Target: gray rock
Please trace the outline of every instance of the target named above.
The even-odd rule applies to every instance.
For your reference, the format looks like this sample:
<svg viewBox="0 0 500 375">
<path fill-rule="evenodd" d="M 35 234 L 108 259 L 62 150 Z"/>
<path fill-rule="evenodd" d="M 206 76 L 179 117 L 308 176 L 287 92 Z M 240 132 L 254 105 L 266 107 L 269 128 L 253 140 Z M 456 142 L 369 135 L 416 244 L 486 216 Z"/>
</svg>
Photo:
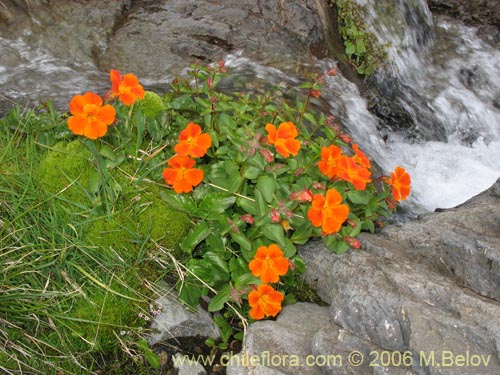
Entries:
<svg viewBox="0 0 500 375">
<path fill-rule="evenodd" d="M 393 226 L 386 228 L 381 235 L 390 242 L 398 243 L 409 257 L 422 257 L 444 274 L 454 279 L 458 285 L 469 288 L 482 295 L 500 301 L 500 196 L 498 192 L 500 185 L 500 178 L 491 188 L 458 207 L 440 212 L 429 214 L 420 219 L 401 226 Z M 372 241 L 368 236 L 368 242 Z"/>
<path fill-rule="evenodd" d="M 174 367 L 177 371 L 177 375 L 206 375 L 207 373 L 203 366 L 199 363 L 194 361 L 186 361 L 182 364 L 183 355 L 179 354 L 175 355 L 176 359 L 174 362 Z"/>
<path fill-rule="evenodd" d="M 494 0 L 478 0 L 474 1 L 466 0 L 427 0 L 428 5 L 433 12 L 443 14 L 460 19 L 465 23 L 469 25 L 479 26 L 480 28 L 489 25 L 496 29 L 496 33 L 500 32 L 500 11 L 498 7 L 498 1 Z"/>
<path fill-rule="evenodd" d="M 321 50 L 324 38 L 321 21 L 316 9 L 316 0 L 298 1 L 285 1 L 274 0 L 262 2 L 251 0 L 225 0 L 221 2 L 206 0 L 137 1 L 117 27 L 105 53 L 99 57 L 100 65 L 104 70 L 112 68 L 132 71 L 141 76 L 157 80 L 174 76 L 189 63 L 198 60 L 209 62 L 221 60 L 229 53 L 242 49 L 250 57 L 256 57 L 258 62 L 264 62 L 280 67 L 295 67 L 301 61 L 310 61 L 311 51 Z"/>
<path fill-rule="evenodd" d="M 489 358 L 488 366 L 470 366 L 460 367 L 461 374 L 487 374 L 500 373 L 500 303 L 496 301 L 498 289 L 498 270 L 500 207 L 497 182 L 492 188 L 453 210 L 430 214 L 419 220 L 383 230 L 382 236 L 365 234 L 360 237 L 365 251 L 354 251 L 338 256 L 331 253 L 318 242 L 312 242 L 299 251 L 307 264 L 306 279 L 317 288 L 319 295 L 330 304 L 331 320 L 344 330 L 360 339 L 390 351 L 411 352 L 413 356 L 412 371 L 418 374 L 456 374 L 458 366 L 447 366 L 451 355 L 476 355 L 475 359 Z M 316 351 L 327 353 L 333 351 L 340 345 L 337 333 L 333 330 L 334 341 L 325 347 L 317 346 Z M 477 245 L 478 239 L 489 246 L 487 251 L 480 251 Z M 429 360 L 433 355 L 435 363 Z"/>
<path fill-rule="evenodd" d="M 376 345 L 369 341 L 364 340 L 333 323 L 330 323 L 319 330 L 314 336 L 312 344 L 312 348 L 313 354 L 319 358 L 324 358 L 327 364 L 323 369 L 323 374 L 333 375 L 376 374 L 406 375 L 415 374 L 409 367 L 404 365 L 405 360 L 409 363 L 412 359 L 408 358 L 404 359 L 404 353 L 388 351 Z M 397 365 L 399 359 L 401 363 L 400 367 L 392 366 L 380 366 L 381 362 L 385 364 L 386 357 L 381 361 L 377 353 L 385 352 L 387 356 L 394 356 Z"/>
<path fill-rule="evenodd" d="M 235 375 L 251 373 L 272 374 L 297 374 L 299 369 L 301 374 L 321 374 L 321 369 L 317 366 L 305 366 L 307 356 L 312 355 L 311 344 L 313 336 L 321 326 L 328 322 L 328 308 L 308 303 L 298 303 L 283 308 L 276 321 L 266 320 L 253 323 L 248 329 L 240 359 L 245 359 L 243 363 L 230 363 L 227 369 L 227 375 Z"/>
<path fill-rule="evenodd" d="M 153 345 L 163 340 L 179 337 L 195 337 L 193 336 L 210 337 L 216 339 L 220 337 L 220 332 L 218 328 L 214 323 L 209 313 L 200 307 L 198 308 L 197 312 L 190 311 L 175 298 L 169 295 L 158 300 L 157 303 L 163 306 L 161 313 L 157 315 L 151 325 L 153 332 L 148 339 L 149 344 Z"/>
</svg>

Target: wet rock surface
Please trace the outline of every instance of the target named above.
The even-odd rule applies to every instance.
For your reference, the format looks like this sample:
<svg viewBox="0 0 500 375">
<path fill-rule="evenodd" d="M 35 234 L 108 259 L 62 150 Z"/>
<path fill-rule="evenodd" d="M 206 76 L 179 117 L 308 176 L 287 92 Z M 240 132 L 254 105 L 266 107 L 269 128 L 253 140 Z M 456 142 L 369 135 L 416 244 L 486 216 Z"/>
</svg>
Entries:
<svg viewBox="0 0 500 375">
<path fill-rule="evenodd" d="M 227 54 L 243 49 L 247 55 L 259 61 L 282 67 L 292 67 L 301 62 L 309 61 L 312 52 L 320 48 L 323 42 L 321 24 L 314 1 L 227 1 L 176 0 L 178 1 L 135 1 L 120 25 L 116 26 L 113 37 L 106 51 L 100 58 L 100 65 L 104 70 L 114 67 L 135 72 L 140 75 L 156 78 L 171 74 L 172 70 L 178 70 L 186 67 L 186 62 L 198 60 L 208 62 L 220 60 Z"/>
<path fill-rule="evenodd" d="M 430 9 L 437 14 L 445 14 L 462 20 L 465 24 L 478 27 L 483 33 L 495 33 L 497 42 L 500 37 L 500 9 L 496 0 L 477 0 L 473 1 L 467 0 L 427 0 Z"/>
</svg>

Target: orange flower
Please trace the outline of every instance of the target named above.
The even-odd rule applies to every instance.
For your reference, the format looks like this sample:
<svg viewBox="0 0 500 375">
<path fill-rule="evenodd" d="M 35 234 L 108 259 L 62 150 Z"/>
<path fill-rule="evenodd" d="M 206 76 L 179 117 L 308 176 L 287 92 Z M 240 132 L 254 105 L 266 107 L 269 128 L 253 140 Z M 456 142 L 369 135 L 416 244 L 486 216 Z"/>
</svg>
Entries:
<svg viewBox="0 0 500 375">
<path fill-rule="evenodd" d="M 112 85 L 112 97 L 119 97 L 119 100 L 124 104 L 128 106 L 134 103 L 138 98 L 143 99 L 145 94 L 145 92 L 143 88 L 140 84 L 137 77 L 133 74 L 126 74 L 122 77 L 121 73 L 117 70 L 110 70 L 110 78 Z"/>
<path fill-rule="evenodd" d="M 108 126 L 114 122 L 116 113 L 114 107 L 108 104 L 103 106 L 103 102 L 101 97 L 91 92 L 88 92 L 83 95 L 75 95 L 72 99 L 69 105 L 70 111 L 73 116 L 68 118 L 68 127 L 75 135 L 82 135 L 90 139 L 96 139 L 103 136 L 107 133 Z"/>
<path fill-rule="evenodd" d="M 268 133 L 267 139 L 268 143 L 274 145 L 276 149 L 279 154 L 286 158 L 291 155 L 296 156 L 300 148 L 300 141 L 295 139 L 298 135 L 298 132 L 295 126 L 292 122 L 284 122 L 279 125 L 278 129 L 272 124 L 267 124 L 265 129 Z"/>
<path fill-rule="evenodd" d="M 355 152 L 355 154 L 352 158 L 357 164 L 366 168 L 369 169 L 371 168 L 371 163 L 370 161 L 367 157 L 364 152 L 359 149 L 358 145 L 353 143 L 352 148 Z"/>
<path fill-rule="evenodd" d="M 284 297 L 282 293 L 275 290 L 270 286 L 266 284 L 262 284 L 257 287 L 257 290 L 253 290 L 248 294 L 248 298 L 249 304 L 251 308 L 249 312 L 250 317 L 256 320 L 264 319 L 263 318 L 269 316 L 275 317 L 281 310 L 281 302 L 283 301 Z"/>
<path fill-rule="evenodd" d="M 317 164 L 321 172 L 327 177 L 332 178 L 336 176 L 337 170 L 337 164 L 339 159 L 342 155 L 342 151 L 340 147 L 333 145 L 328 146 L 330 147 L 323 147 L 321 150 L 321 159 Z"/>
<path fill-rule="evenodd" d="M 258 248 L 253 260 L 249 264 L 249 268 L 253 275 L 259 277 L 264 283 L 275 282 L 279 281 L 279 276 L 284 275 L 288 272 L 289 264 L 288 259 L 284 257 L 281 249 L 276 244 L 272 244 L 268 247 L 262 246 Z"/>
<path fill-rule="evenodd" d="M 371 182 L 371 175 L 370 171 L 366 168 L 357 164 L 353 159 L 346 156 L 342 156 L 339 160 L 337 164 L 338 169 L 337 174 L 338 177 L 353 184 L 356 190 L 364 190 L 367 183 Z"/>
<path fill-rule="evenodd" d="M 189 192 L 193 190 L 193 187 L 201 183 L 204 175 L 202 170 L 196 168 L 192 168 L 195 164 L 194 160 L 187 156 L 176 155 L 168 161 L 168 165 L 172 168 L 164 168 L 163 174 L 166 184 L 172 185 L 175 192 L 178 193 Z"/>
<path fill-rule="evenodd" d="M 194 158 L 203 157 L 206 153 L 208 149 L 211 145 L 212 140 L 209 134 L 201 132 L 201 127 L 197 124 L 190 122 L 185 129 L 181 131 L 178 138 L 180 142 L 173 148 L 179 155 L 186 156 L 190 156 Z"/>
<path fill-rule="evenodd" d="M 327 191 L 326 196 L 326 200 L 323 195 L 319 194 L 314 195 L 311 207 L 308 211 L 307 215 L 313 226 L 318 227 L 322 226 L 322 231 L 326 234 L 331 234 L 339 231 L 342 225 L 346 220 L 349 213 L 349 207 L 345 204 L 341 204 L 342 198 L 338 191 L 332 188 Z"/>
<path fill-rule="evenodd" d="M 393 172 L 391 172 L 391 177 L 388 182 L 392 187 L 392 194 L 393 198 L 397 201 L 404 200 L 407 198 L 410 193 L 410 188 L 411 180 L 410 176 L 403 167 L 397 166 Z"/>
</svg>

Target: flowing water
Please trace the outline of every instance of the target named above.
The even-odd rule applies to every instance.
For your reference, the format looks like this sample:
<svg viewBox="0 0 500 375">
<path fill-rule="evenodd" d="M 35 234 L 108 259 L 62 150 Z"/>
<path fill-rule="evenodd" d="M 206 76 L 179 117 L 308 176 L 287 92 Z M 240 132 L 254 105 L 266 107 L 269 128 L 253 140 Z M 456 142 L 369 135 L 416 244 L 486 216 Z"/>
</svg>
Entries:
<svg viewBox="0 0 500 375">
<path fill-rule="evenodd" d="M 376 76 L 378 85 L 391 93 L 392 100 L 407 111 L 413 122 L 411 131 L 390 131 L 384 121 L 368 110 L 369 103 L 360 93 L 357 87 L 340 74 L 326 79 L 322 94 L 323 109 L 335 115 L 360 146 L 387 174 L 397 165 L 403 165 L 412 176 L 412 194 L 404 204 L 407 210 L 414 214 L 455 206 L 489 187 L 500 175 L 500 52 L 477 36 L 476 30 L 441 17 L 433 20 L 421 0 L 414 0 L 416 7 L 410 12 L 403 1 L 395 0 L 404 14 L 400 28 L 406 29 L 407 33 L 399 33 L 375 22 L 376 18 L 367 21 L 383 43 L 390 43 L 389 57 L 390 63 L 385 71 Z M 53 100 L 58 108 L 65 110 L 72 95 L 90 90 L 103 94 L 109 78 L 92 64 L 79 64 L 55 57 L 38 46 L 26 44 L 22 39 L 11 41 L 0 38 L 2 54 L 0 69 L 0 82 L 2 94 L 20 103 Z M 270 67 L 260 65 L 245 58 L 243 54 L 227 56 L 228 65 L 233 68 L 235 80 L 239 77 L 248 84 L 256 77 L 287 87 L 299 85 L 300 79 Z M 337 65 L 335 61 L 325 59 L 313 63 L 326 72 Z M 7 101 L 0 100 L 0 112 L 5 111 Z"/>
</svg>

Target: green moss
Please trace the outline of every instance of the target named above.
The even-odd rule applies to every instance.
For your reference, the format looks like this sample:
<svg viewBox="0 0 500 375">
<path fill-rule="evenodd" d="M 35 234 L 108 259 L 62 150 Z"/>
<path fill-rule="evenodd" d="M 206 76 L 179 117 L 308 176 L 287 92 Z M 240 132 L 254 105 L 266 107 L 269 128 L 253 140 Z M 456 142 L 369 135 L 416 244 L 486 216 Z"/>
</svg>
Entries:
<svg viewBox="0 0 500 375">
<path fill-rule="evenodd" d="M 88 204 L 91 196 L 88 192 L 89 179 L 93 169 L 91 162 L 92 157 L 90 152 L 79 140 L 68 143 L 60 142 L 53 147 L 40 162 L 38 167 L 35 172 L 34 177 L 37 183 L 44 191 L 52 194 L 56 194 L 69 201 L 79 204 Z"/>
<path fill-rule="evenodd" d="M 89 342 L 92 349 L 100 351 L 108 351 L 117 346 L 115 333 L 119 335 L 121 330 L 126 330 L 130 327 L 144 327 L 147 322 L 139 317 L 141 301 L 137 301 L 137 294 L 131 291 L 139 288 L 139 279 L 136 275 L 135 280 L 128 274 L 127 281 L 134 285 L 125 286 L 122 281 L 112 281 L 109 286 L 112 292 L 102 288 L 95 289 L 92 293 L 88 293 L 88 298 L 81 297 L 67 314 L 74 323 L 70 323 L 71 333 L 74 337 L 83 338 L 80 344 L 82 349 L 88 349 Z M 142 307 L 147 309 L 147 305 L 143 302 Z"/>
<path fill-rule="evenodd" d="M 150 241 L 161 244 L 165 248 L 174 250 L 179 248 L 179 244 L 190 225 L 189 217 L 185 214 L 173 209 L 161 199 L 159 189 L 155 187 L 142 188 L 139 192 L 131 190 L 123 196 L 130 197 L 135 204 L 124 208 L 116 213 L 111 217 L 101 217 L 89 224 L 85 232 L 88 242 L 99 245 L 105 249 L 112 248 L 125 258 L 138 257 L 143 244 Z"/>
<path fill-rule="evenodd" d="M 140 103 L 143 115 L 147 117 L 154 117 L 166 108 L 165 104 L 162 99 L 159 95 L 155 93 L 150 91 L 146 91 L 143 99 L 138 103 Z"/>
</svg>

